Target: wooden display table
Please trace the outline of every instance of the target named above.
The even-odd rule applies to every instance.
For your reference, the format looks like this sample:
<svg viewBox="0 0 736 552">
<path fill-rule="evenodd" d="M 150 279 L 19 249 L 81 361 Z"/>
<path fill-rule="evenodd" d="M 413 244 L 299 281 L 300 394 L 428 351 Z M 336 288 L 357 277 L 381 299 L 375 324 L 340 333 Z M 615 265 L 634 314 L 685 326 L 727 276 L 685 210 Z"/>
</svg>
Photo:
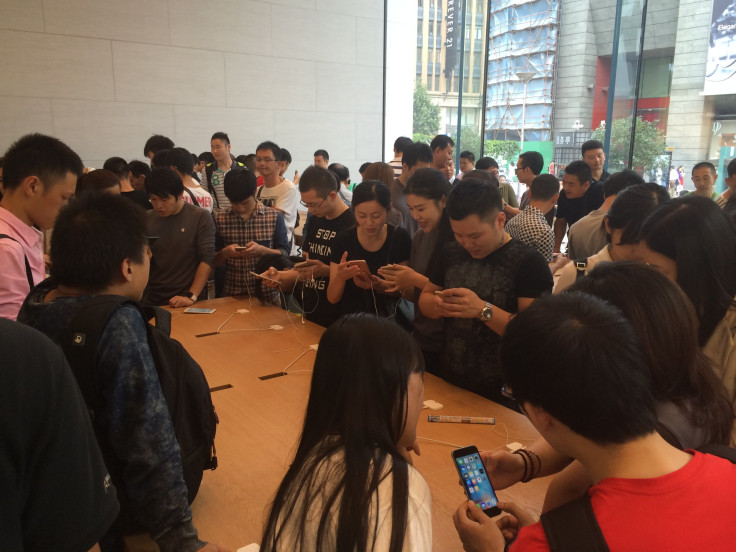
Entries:
<svg viewBox="0 0 736 552">
<path fill-rule="evenodd" d="M 172 333 L 201 365 L 213 390 L 212 396 L 220 421 L 217 430 L 216 444 L 219 468 L 205 473 L 199 493 L 192 507 L 195 523 L 201 538 L 213 541 L 233 551 L 252 542 L 259 542 L 267 509 L 296 449 L 310 387 L 311 372 L 316 352 L 308 347 L 318 343 L 324 329 L 278 308 L 260 306 L 257 300 L 225 298 L 197 303 L 198 307 L 217 308 L 215 313 L 206 315 L 184 314 L 182 309 L 173 310 Z M 417 431 L 422 454 L 413 462 L 430 486 L 433 502 L 433 550 L 445 552 L 461 551 L 462 547 L 453 525 L 452 515 L 464 497 L 450 454 L 453 448 L 474 444 L 481 450 L 492 450 L 514 441 L 529 444 L 538 434 L 525 417 L 479 396 L 451 385 L 427 373 L 425 379 L 425 399 L 432 399 L 445 405 L 435 414 L 496 417 L 496 426 L 457 424 L 429 423 L 424 409 Z M 538 516 L 548 481 L 543 479 L 498 492 L 499 499 L 517 501 Z M 134 537 L 127 540 L 131 550 L 157 549 L 148 538 Z M 283 371 L 288 366 L 287 375 L 263 380 L 258 378 Z M 238 309 L 248 309 L 248 313 L 238 313 Z M 269 329 L 273 324 L 284 329 Z"/>
</svg>

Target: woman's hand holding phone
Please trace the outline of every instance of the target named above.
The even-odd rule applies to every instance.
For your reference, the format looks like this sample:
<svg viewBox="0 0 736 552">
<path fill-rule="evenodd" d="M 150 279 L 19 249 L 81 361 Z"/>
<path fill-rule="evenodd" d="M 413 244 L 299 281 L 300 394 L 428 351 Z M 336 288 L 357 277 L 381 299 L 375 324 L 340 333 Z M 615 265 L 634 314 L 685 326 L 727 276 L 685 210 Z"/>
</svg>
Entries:
<svg viewBox="0 0 736 552">
<path fill-rule="evenodd" d="M 342 280 L 345 281 L 349 280 L 355 277 L 360 272 L 360 268 L 358 266 L 349 264 L 347 260 L 348 251 L 345 251 L 342 256 L 340 262 L 337 267 L 337 277 Z"/>
</svg>

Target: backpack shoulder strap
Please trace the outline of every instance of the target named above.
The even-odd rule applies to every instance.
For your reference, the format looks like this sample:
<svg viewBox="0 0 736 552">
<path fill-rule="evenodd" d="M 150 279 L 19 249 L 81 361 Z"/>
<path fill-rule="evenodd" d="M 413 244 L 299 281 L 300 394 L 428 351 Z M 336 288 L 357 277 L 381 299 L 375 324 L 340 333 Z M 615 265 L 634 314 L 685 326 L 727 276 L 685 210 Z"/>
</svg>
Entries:
<svg viewBox="0 0 736 552">
<path fill-rule="evenodd" d="M 184 187 L 184 191 L 189 195 L 192 200 L 194 206 L 201 207 L 198 201 L 193 193 L 190 189 L 185 186 Z"/>
<path fill-rule="evenodd" d="M 76 378 L 88 406 L 93 412 L 101 407 L 102 399 L 100 395 L 95 368 L 96 355 L 101 337 L 113 312 L 123 304 L 132 304 L 139 308 L 137 303 L 123 296 L 111 295 L 100 295 L 92 298 L 82 304 L 76 311 L 64 332 L 62 338 L 61 346 Z"/>
<path fill-rule="evenodd" d="M 215 193 L 214 188 L 212 184 L 212 175 L 216 167 L 216 162 L 212 162 L 205 166 L 206 182 L 207 189 L 213 198 L 216 206 L 219 210 L 219 202 Z"/>
<path fill-rule="evenodd" d="M 730 461 L 731 463 L 736 464 L 736 449 L 730 447 L 726 445 L 717 443 L 710 443 L 697 448 L 696 450 L 700 452 L 720 457 Z"/>
<path fill-rule="evenodd" d="M 582 258 L 584 259 L 579 259 L 574 261 L 574 265 L 576 269 L 576 281 L 581 278 L 585 276 L 588 264 L 587 258 Z"/>
<path fill-rule="evenodd" d="M 586 491 L 585 496 L 543 514 L 541 520 L 550 548 L 552 552 L 572 551 L 581 552 L 608 552 L 609 549 L 599 526 L 592 508 L 590 497 Z"/>
<path fill-rule="evenodd" d="M 34 288 L 34 284 L 33 277 L 30 265 L 27 257 L 24 252 L 24 259 L 27 279 L 30 287 L 32 289 Z M 0 234 L 0 239 L 8 239 L 15 242 L 20 244 L 19 242 L 10 236 L 5 234 Z"/>
</svg>

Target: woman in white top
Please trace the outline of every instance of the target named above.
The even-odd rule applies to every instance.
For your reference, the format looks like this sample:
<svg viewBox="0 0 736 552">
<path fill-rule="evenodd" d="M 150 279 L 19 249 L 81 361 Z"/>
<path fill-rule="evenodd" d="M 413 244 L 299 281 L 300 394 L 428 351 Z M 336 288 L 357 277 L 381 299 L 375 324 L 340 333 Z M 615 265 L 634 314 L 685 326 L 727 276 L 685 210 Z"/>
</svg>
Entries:
<svg viewBox="0 0 736 552">
<path fill-rule="evenodd" d="M 641 260 L 638 251 L 639 233 L 642 225 L 648 216 L 660 206 L 670 200 L 668 193 L 663 187 L 653 183 L 630 186 L 618 194 L 604 220 L 608 243 L 601 251 L 587 258 L 585 267 L 577 267 L 575 262 L 570 262 L 554 273 L 554 282 L 553 293 L 558 294 L 573 284 L 581 271 L 585 276 L 600 262 L 607 262 L 625 260 Z"/>
<path fill-rule="evenodd" d="M 409 450 L 416 450 L 416 428 L 423 401 L 423 362 L 421 352 L 408 334 L 390 321 L 366 314 L 354 314 L 341 318 L 330 326 L 321 339 L 315 362 L 303 431 L 295 457 L 276 494 L 267 519 L 261 546 L 263 552 L 288 551 L 431 551 L 431 499 L 427 484 L 407 460 Z"/>
</svg>

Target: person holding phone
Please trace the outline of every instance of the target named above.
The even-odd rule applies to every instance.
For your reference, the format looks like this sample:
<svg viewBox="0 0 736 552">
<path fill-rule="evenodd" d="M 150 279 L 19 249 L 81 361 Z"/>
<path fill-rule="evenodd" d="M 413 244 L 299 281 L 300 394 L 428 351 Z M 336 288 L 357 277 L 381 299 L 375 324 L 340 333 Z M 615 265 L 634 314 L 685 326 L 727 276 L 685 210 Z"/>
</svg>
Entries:
<svg viewBox="0 0 736 552">
<path fill-rule="evenodd" d="M 580 505 L 584 512 L 589 512 L 588 523 L 571 527 L 560 537 L 576 537 L 577 527 L 597 532 L 601 550 L 731 550 L 736 536 L 733 514 L 736 509 L 736 466 L 726 459 L 673 447 L 657 431 L 657 398 L 653 395 L 647 362 L 632 324 L 610 303 L 582 292 L 544 296 L 508 323 L 499 354 L 507 393 L 515 398 L 534 427 L 561 455 L 576 458 L 593 482 Z M 549 523 L 534 523 L 521 508 L 499 502 L 500 509 L 513 513 L 494 522 L 467 500 L 458 507 L 453 520 L 466 550 L 497 552 L 505 551 L 508 540 L 515 537 L 509 551 L 550 550 Z M 578 550 L 567 544 L 555 549 Z"/>
<path fill-rule="evenodd" d="M 418 342 L 424 356 L 427 371 L 441 377 L 443 376 L 440 360 L 442 337 L 442 321 L 432 319 L 423 314 L 417 304 L 423 288 L 429 281 L 429 276 L 437 263 L 445 246 L 454 240 L 449 218 L 445 210 L 445 205 L 451 189 L 443 172 L 430 168 L 419 168 L 410 178 L 404 191 L 406 203 L 409 211 L 419 227 L 413 237 L 411 253 L 408 266 L 397 264 L 388 265 L 379 269 L 379 273 L 391 286 L 387 291 L 391 292 L 400 291 L 405 298 L 414 301 L 413 336 Z"/>
<path fill-rule="evenodd" d="M 505 215 L 499 190 L 487 182 L 467 176 L 450 191 L 446 208 L 456 240 L 447 245 L 432 271 L 419 299 L 419 306 L 423 314 L 429 318 L 443 320 L 443 337 L 442 368 L 447 381 L 502 404 L 512 404 L 501 393 L 502 380 L 497 360 L 498 347 L 508 321 L 517 313 L 528 307 L 536 298 L 552 289 L 552 276 L 544 257 L 534 249 L 510 237 L 504 230 Z"/>
<path fill-rule="evenodd" d="M 391 204 L 389 189 L 380 181 L 365 181 L 354 188 L 352 209 L 357 223 L 356 227 L 339 233 L 333 243 L 330 261 L 330 277 L 327 289 L 327 299 L 334 304 L 339 304 L 342 313 L 367 312 L 382 316 L 393 316 L 399 296 L 388 291 L 394 286 L 377 275 L 380 267 L 391 264 L 407 265 L 411 250 L 411 238 L 405 229 L 387 224 L 387 217 Z M 366 261 L 362 269 L 360 263 L 348 261 Z M 366 264 L 370 273 L 364 270 Z"/>
<path fill-rule="evenodd" d="M 295 456 L 276 493 L 268 514 L 261 545 L 261 552 L 340 550 L 369 550 L 395 552 L 424 552 L 432 550 L 431 497 L 427 483 L 409 461 L 409 449 L 419 453 L 416 443 L 416 429 L 423 402 L 423 359 L 418 346 L 406 332 L 387 320 L 361 313 L 343 317 L 331 325 L 323 334 L 316 357 L 303 429 Z"/>
</svg>

